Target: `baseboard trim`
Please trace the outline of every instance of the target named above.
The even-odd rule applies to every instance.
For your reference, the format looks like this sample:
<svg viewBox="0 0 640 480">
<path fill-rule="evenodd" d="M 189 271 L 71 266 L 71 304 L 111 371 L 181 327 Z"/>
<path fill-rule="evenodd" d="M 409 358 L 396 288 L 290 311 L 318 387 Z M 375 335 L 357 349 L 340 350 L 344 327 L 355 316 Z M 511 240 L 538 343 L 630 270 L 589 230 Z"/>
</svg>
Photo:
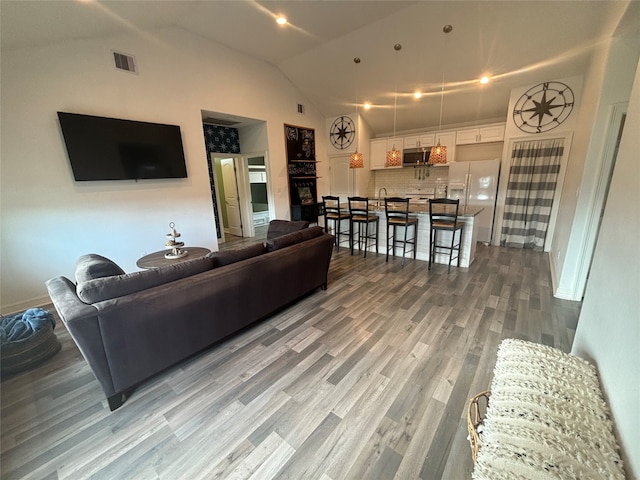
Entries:
<svg viewBox="0 0 640 480">
<path fill-rule="evenodd" d="M 3 305 L 0 307 L 0 311 L 2 315 L 9 315 L 21 312 L 30 308 L 41 307 L 45 305 L 51 304 L 51 298 L 47 295 L 37 297 L 27 300 L 7 305 Z"/>
</svg>

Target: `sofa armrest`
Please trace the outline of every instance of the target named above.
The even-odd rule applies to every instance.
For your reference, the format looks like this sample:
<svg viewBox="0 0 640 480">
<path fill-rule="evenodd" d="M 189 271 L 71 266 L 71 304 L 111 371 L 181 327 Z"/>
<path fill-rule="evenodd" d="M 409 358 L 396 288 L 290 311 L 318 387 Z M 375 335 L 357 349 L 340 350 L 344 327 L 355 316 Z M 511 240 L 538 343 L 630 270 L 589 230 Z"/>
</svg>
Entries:
<svg viewBox="0 0 640 480">
<path fill-rule="evenodd" d="M 47 281 L 46 286 L 50 297 L 58 314 L 100 383 L 106 395 L 109 396 L 115 393 L 111 374 L 104 348 L 101 331 L 98 320 L 98 310 L 92 305 L 82 302 L 77 295 L 75 284 L 65 277 L 57 277 Z"/>
</svg>

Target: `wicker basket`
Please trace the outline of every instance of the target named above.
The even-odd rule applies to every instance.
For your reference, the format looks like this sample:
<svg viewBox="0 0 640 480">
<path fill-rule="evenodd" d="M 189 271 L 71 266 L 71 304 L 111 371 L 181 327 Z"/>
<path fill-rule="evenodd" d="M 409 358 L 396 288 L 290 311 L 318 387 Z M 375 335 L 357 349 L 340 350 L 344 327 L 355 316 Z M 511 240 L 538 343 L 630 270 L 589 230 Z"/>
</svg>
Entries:
<svg viewBox="0 0 640 480">
<path fill-rule="evenodd" d="M 477 459 L 478 452 L 481 442 L 478 427 L 482 425 L 485 417 L 490 395 L 490 391 L 484 391 L 479 393 L 470 399 L 468 404 L 467 417 L 468 439 L 470 443 L 473 461 L 475 463 Z"/>
</svg>

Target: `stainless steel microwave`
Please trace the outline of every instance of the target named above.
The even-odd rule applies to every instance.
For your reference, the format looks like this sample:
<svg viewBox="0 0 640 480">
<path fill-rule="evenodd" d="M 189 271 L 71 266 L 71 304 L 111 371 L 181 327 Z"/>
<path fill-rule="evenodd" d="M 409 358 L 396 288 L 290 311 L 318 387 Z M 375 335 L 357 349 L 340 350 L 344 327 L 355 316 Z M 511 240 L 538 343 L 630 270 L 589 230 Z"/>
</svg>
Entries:
<svg viewBox="0 0 640 480">
<path fill-rule="evenodd" d="M 403 152 L 403 167 L 411 167 L 421 165 L 426 165 L 429 159 L 430 152 L 430 148 L 416 148 L 412 149 L 405 149 Z"/>
</svg>

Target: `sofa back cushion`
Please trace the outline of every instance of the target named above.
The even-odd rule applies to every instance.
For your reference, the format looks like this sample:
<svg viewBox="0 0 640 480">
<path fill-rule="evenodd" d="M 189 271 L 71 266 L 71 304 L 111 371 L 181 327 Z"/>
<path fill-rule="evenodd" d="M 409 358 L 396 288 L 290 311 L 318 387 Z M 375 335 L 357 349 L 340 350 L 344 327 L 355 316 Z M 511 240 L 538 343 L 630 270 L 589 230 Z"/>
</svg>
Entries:
<svg viewBox="0 0 640 480">
<path fill-rule="evenodd" d="M 213 263 L 213 268 L 216 268 L 257 256 L 266 252 L 266 246 L 262 243 L 256 243 L 245 247 L 233 250 L 218 251 L 209 253 L 206 257 L 211 259 Z"/>
<path fill-rule="evenodd" d="M 99 278 L 125 274 L 124 270 L 112 261 L 107 258 L 97 254 L 87 254 L 79 257 L 76 263 L 75 276 L 77 283 L 80 283 Z"/>
<path fill-rule="evenodd" d="M 270 221 L 267 233 L 267 239 L 275 238 L 293 232 L 305 229 L 309 226 L 309 222 L 305 221 L 272 220 Z"/>
<path fill-rule="evenodd" d="M 324 232 L 322 228 L 318 226 L 315 226 L 310 228 L 293 232 L 282 236 L 267 240 L 266 247 L 268 252 L 274 251 L 283 248 L 317 237 L 323 234 Z"/>
<path fill-rule="evenodd" d="M 76 290 L 79 298 L 84 302 L 90 304 L 130 294 L 190 276 L 212 269 L 212 259 L 201 257 L 176 264 L 154 269 L 94 279 L 78 283 Z"/>
</svg>

